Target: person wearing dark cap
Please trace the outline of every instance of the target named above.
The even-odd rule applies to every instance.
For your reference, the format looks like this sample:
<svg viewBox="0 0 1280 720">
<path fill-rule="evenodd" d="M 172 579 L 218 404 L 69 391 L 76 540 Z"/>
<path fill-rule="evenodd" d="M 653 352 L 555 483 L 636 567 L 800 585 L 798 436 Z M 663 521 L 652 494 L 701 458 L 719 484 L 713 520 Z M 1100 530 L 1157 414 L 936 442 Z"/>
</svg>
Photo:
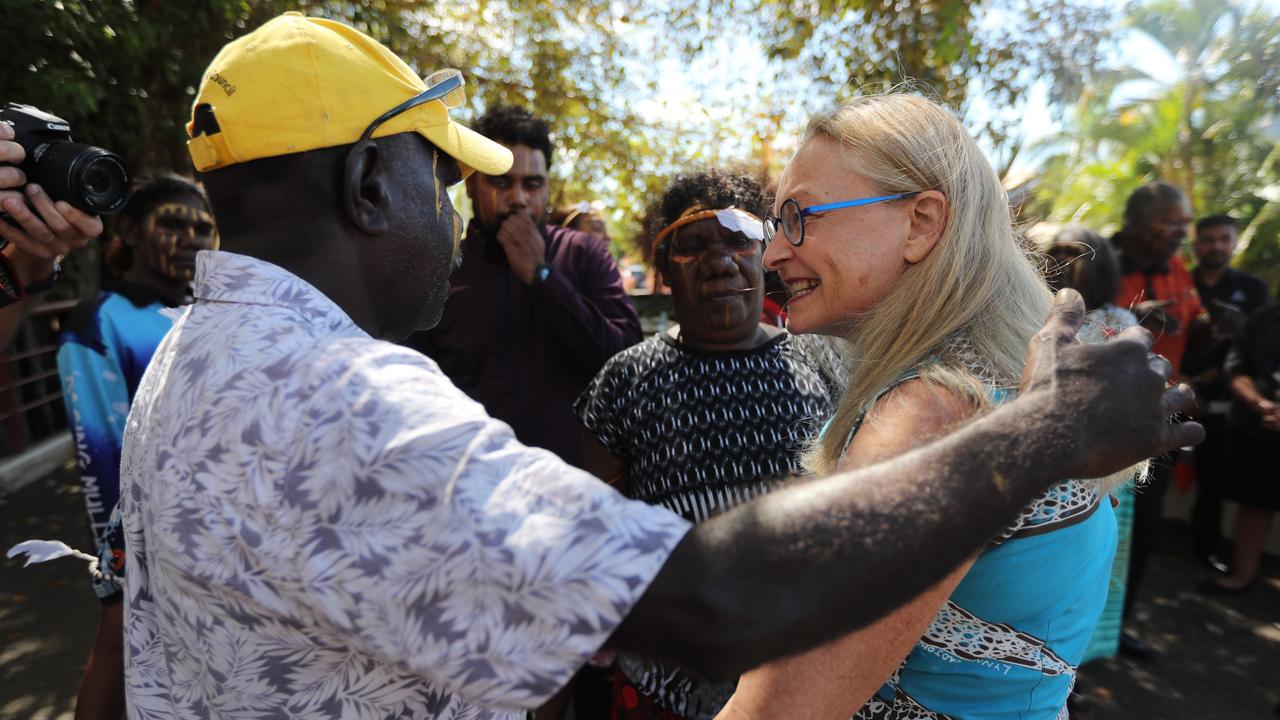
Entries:
<svg viewBox="0 0 1280 720">
<path fill-rule="evenodd" d="M 407 343 L 435 360 L 450 379 L 494 417 L 510 425 L 521 443 L 548 449 L 570 464 L 582 466 L 580 434 L 572 403 L 610 357 L 641 339 L 639 320 L 606 243 L 591 234 L 547 222 L 549 179 L 553 150 L 548 124 L 520 107 L 500 106 L 489 109 L 472 127 L 506 147 L 515 158 L 511 169 L 501 175 L 474 174 L 465 181 L 474 212 L 462 242 L 463 265 L 452 278 L 443 317 L 435 329 L 413 336 Z"/>
<path fill-rule="evenodd" d="M 511 151 L 449 120 L 464 81 L 456 71 L 421 78 L 376 41 L 342 24 L 287 13 L 223 48 L 204 75 L 193 109 L 190 149 L 213 206 L 223 249 L 198 254 L 193 303 L 181 312 L 144 378 L 128 420 L 121 465 L 124 527 L 131 565 L 124 582 L 126 683 L 130 713 L 149 718 L 256 716 L 467 719 L 515 718 L 549 698 L 600 647 L 663 659 L 722 678 L 851 632 L 924 591 L 987 541 L 1032 498 L 1065 477 L 1095 477 L 1199 438 L 1199 426 L 1166 422 L 1191 401 L 1187 388 L 1165 390 L 1168 364 L 1149 355 L 1150 335 L 1133 331 L 1102 347 L 1073 345 L 1083 311 L 1078 295 L 1065 290 L 1032 346 L 1019 397 L 933 443 L 892 461 L 821 478 L 753 500 L 694 528 L 672 511 L 634 501 L 544 450 L 527 447 L 452 384 L 429 358 L 378 338 L 399 339 L 439 321 L 456 258 L 457 218 L 444 188 L 473 171 L 501 177 L 511 166 Z"/>
</svg>

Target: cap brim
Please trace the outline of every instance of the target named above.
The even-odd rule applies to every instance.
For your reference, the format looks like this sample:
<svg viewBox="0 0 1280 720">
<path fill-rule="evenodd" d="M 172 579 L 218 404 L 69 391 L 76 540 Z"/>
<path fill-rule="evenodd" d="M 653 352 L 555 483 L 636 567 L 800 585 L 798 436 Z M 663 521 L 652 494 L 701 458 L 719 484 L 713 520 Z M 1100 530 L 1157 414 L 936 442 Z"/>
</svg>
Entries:
<svg viewBox="0 0 1280 720">
<path fill-rule="evenodd" d="M 463 167 L 464 176 L 470 174 L 467 170 L 474 170 L 489 175 L 502 175 L 508 172 L 513 164 L 513 156 L 510 150 L 498 143 L 457 123 L 451 121 L 446 124 L 420 128 L 418 132 L 429 140 L 439 149 L 457 160 Z"/>
</svg>

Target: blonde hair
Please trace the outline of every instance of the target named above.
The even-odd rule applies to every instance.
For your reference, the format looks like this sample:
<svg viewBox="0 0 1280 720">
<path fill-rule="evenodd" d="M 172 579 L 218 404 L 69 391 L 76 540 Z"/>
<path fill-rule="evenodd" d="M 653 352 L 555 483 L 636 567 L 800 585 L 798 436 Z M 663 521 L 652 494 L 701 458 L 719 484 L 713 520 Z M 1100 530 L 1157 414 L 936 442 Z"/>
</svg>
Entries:
<svg viewBox="0 0 1280 720">
<path fill-rule="evenodd" d="M 994 388 L 1015 389 L 1022 373 L 1028 341 L 1047 317 L 1052 297 L 1034 263 L 1035 253 L 1023 244 L 1014 229 L 1008 197 L 990 163 L 953 114 L 925 98 L 903 92 L 859 97 L 810 121 L 803 140 L 823 137 L 840 145 L 851 169 L 875 182 L 885 195 L 937 189 L 948 199 L 947 217 L 939 240 L 926 258 L 908 267 L 886 296 L 856 318 L 856 328 L 842 343 L 850 368 L 849 383 L 824 434 L 815 439 L 804 459 L 807 470 L 824 474 L 837 469 L 848 438 L 880 393 L 902 375 L 913 370 L 924 380 L 960 394 L 980 410 L 991 406 Z"/>
</svg>

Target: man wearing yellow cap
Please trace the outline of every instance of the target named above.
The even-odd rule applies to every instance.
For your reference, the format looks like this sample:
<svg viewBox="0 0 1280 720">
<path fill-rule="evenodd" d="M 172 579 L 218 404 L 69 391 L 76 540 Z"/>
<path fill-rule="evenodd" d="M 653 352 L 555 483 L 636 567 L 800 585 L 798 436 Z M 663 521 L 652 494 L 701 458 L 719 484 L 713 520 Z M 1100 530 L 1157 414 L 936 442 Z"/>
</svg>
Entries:
<svg viewBox="0 0 1280 720">
<path fill-rule="evenodd" d="M 215 210 L 224 250 L 200 252 L 191 304 L 161 344 L 138 390 L 125 435 L 121 474 L 125 533 L 133 564 L 125 580 L 126 693 L 131 718 L 512 718 L 547 699 L 601 646 L 665 659 L 723 677 L 850 631 L 918 594 L 985 541 L 1034 496 L 1066 475 L 1093 477 L 1193 439 L 1198 427 L 1164 423 L 1188 399 L 1148 367 L 1143 335 L 1100 347 L 1067 348 L 1083 310 L 1076 295 L 1058 304 L 1020 397 L 947 439 L 887 464 L 773 493 L 692 529 L 667 510 L 632 502 L 546 451 L 524 447 L 418 353 L 374 338 L 397 338 L 439 319 L 459 228 L 444 187 L 472 170 L 500 176 L 511 155 L 448 119 L 463 79 L 451 71 L 421 80 L 383 46 L 341 24 L 288 14 L 227 45 L 207 70 L 193 111 L 191 151 Z M 920 515 L 918 507 L 946 507 L 950 512 Z"/>
</svg>

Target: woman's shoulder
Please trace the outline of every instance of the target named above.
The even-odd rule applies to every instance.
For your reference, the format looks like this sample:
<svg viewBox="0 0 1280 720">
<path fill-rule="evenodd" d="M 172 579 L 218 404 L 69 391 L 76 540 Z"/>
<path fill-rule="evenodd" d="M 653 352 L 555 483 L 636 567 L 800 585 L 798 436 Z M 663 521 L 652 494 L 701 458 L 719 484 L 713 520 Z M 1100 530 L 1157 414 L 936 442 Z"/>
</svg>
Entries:
<svg viewBox="0 0 1280 720">
<path fill-rule="evenodd" d="M 876 396 L 863 416 L 856 420 L 844 444 L 843 456 L 854 452 L 854 467 L 894 457 L 944 434 L 973 415 L 975 407 L 963 394 L 944 385 L 922 378 L 918 371 L 912 370 L 903 373 Z"/>
<path fill-rule="evenodd" d="M 639 343 L 631 346 L 613 355 L 598 372 L 592 382 L 591 387 L 597 387 L 603 384 L 615 385 L 622 383 L 632 386 L 638 386 L 653 381 L 667 371 L 680 364 L 680 351 L 665 340 L 664 333 L 655 333 Z"/>
<path fill-rule="evenodd" d="M 883 389 L 869 409 L 866 416 L 867 421 L 880 421 L 887 417 L 899 416 L 911 419 L 913 425 L 919 425 L 921 429 L 941 429 L 967 419 L 974 414 L 975 408 L 966 395 L 952 388 L 924 377 L 916 370 L 905 372 Z"/>
<path fill-rule="evenodd" d="M 664 333 L 655 333 L 636 344 L 628 347 L 613 355 L 604 365 L 604 371 L 628 368 L 646 367 L 656 363 L 664 362 L 675 354 L 670 346 L 663 339 Z"/>
</svg>

